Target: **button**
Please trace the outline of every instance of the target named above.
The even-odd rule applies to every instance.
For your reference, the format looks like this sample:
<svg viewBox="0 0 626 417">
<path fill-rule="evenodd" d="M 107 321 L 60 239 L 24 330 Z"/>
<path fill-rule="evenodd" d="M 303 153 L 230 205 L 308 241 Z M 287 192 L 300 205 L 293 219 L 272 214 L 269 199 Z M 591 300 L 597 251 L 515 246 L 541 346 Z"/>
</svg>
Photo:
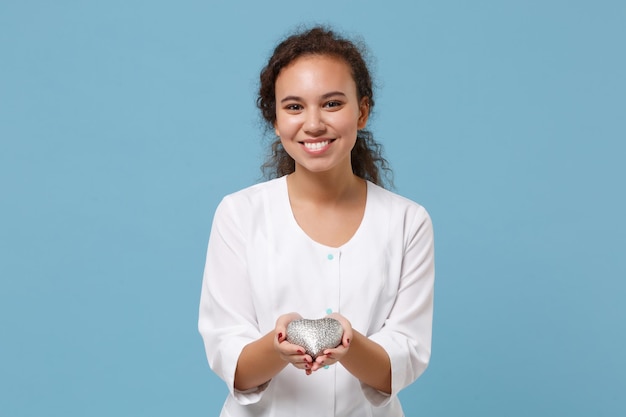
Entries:
<svg viewBox="0 0 626 417">
<path fill-rule="evenodd" d="M 334 258 L 333 254 L 328 254 L 327 258 L 329 259 L 327 260 L 333 260 Z"/>
<path fill-rule="evenodd" d="M 329 309 L 326 309 L 326 314 L 331 314 L 333 312 L 331 308 L 327 308 Z"/>
</svg>

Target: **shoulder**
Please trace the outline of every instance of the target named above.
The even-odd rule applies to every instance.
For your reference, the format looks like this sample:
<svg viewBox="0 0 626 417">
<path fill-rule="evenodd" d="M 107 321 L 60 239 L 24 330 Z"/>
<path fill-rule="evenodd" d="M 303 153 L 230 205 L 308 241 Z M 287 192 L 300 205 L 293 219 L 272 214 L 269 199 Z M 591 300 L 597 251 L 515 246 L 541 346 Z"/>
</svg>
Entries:
<svg viewBox="0 0 626 417">
<path fill-rule="evenodd" d="M 429 219 L 429 215 L 426 209 L 418 203 L 408 198 L 369 182 L 368 183 L 368 192 L 370 196 L 370 201 L 376 211 L 382 211 L 391 216 L 397 216 L 402 213 L 404 213 L 403 217 L 408 216 L 412 217 L 415 216 Z"/>
<path fill-rule="evenodd" d="M 269 197 L 279 196 L 286 189 L 284 177 L 274 179 L 256 184 L 224 196 L 219 206 L 224 206 L 246 208 L 260 204 Z"/>
<path fill-rule="evenodd" d="M 227 218 L 235 220 L 240 223 L 245 223 L 252 220 L 256 217 L 263 215 L 266 211 L 269 202 L 274 201 L 280 198 L 282 193 L 286 193 L 286 185 L 284 177 L 282 177 L 253 185 L 227 195 L 223 197 L 216 210 L 214 219 L 218 220 Z"/>
<path fill-rule="evenodd" d="M 431 218 L 427 210 L 420 204 L 410 199 L 383 188 L 372 183 L 368 183 L 368 187 L 370 210 L 371 215 L 384 229 L 389 231 L 390 236 L 402 236 L 405 246 L 417 240 L 432 241 L 433 235 L 433 226 Z"/>
</svg>

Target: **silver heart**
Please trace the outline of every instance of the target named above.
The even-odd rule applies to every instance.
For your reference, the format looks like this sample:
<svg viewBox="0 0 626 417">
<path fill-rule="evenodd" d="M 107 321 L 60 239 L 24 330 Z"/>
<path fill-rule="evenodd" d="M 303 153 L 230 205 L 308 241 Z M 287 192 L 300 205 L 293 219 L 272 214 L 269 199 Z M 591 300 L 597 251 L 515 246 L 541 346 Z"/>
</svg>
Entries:
<svg viewBox="0 0 626 417">
<path fill-rule="evenodd" d="M 294 320 L 287 325 L 286 338 L 288 342 L 303 347 L 307 353 L 315 360 L 318 356 L 322 355 L 324 350 L 337 347 L 341 342 L 343 334 L 343 328 L 338 320 L 331 318 L 316 319 L 318 320 L 302 319 Z"/>
</svg>

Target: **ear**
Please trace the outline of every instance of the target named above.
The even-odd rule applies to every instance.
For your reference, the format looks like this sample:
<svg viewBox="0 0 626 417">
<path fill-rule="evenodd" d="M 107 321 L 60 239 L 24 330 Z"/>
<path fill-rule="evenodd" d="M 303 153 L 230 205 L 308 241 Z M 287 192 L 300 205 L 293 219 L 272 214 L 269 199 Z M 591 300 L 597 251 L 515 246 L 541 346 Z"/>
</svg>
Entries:
<svg viewBox="0 0 626 417">
<path fill-rule="evenodd" d="M 365 128 L 367 121 L 369 117 L 369 112 L 370 108 L 369 103 L 369 98 L 367 97 L 363 97 L 360 102 L 359 107 L 359 113 L 358 124 L 357 126 L 359 130 Z"/>
<path fill-rule="evenodd" d="M 277 126 L 277 122 L 275 120 L 273 124 L 275 131 L 275 133 L 277 137 L 280 137 L 280 134 Z"/>
</svg>

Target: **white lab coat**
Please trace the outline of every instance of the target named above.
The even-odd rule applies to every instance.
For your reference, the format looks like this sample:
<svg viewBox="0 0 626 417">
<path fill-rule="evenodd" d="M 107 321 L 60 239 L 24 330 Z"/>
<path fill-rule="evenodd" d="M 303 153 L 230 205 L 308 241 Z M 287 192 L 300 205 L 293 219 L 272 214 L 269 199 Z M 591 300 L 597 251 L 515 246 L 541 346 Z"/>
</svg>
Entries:
<svg viewBox="0 0 626 417">
<path fill-rule="evenodd" d="M 203 337 L 210 368 L 227 383 L 230 393 L 220 415 L 225 417 L 296 416 L 352 416 L 356 417 L 377 416 L 394 417 L 403 415 L 397 395 L 400 390 L 414 381 L 426 369 L 430 356 L 433 303 L 434 269 L 433 231 L 429 215 L 422 206 L 368 182 L 366 206 L 362 223 L 352 238 L 339 248 L 328 247 L 312 240 L 298 225 L 291 210 L 285 176 L 244 189 L 225 197 L 217 208 L 209 241 L 199 310 L 199 331 Z M 273 330 L 278 315 L 296 311 L 307 319 L 320 318 L 331 312 L 338 312 L 347 318 L 355 329 L 381 345 L 390 356 L 392 372 L 392 392 L 390 396 L 363 384 L 338 364 L 306 376 L 304 371 L 289 365 L 263 386 L 243 392 L 234 389 L 234 374 L 239 355 L 244 346 Z"/>
</svg>

